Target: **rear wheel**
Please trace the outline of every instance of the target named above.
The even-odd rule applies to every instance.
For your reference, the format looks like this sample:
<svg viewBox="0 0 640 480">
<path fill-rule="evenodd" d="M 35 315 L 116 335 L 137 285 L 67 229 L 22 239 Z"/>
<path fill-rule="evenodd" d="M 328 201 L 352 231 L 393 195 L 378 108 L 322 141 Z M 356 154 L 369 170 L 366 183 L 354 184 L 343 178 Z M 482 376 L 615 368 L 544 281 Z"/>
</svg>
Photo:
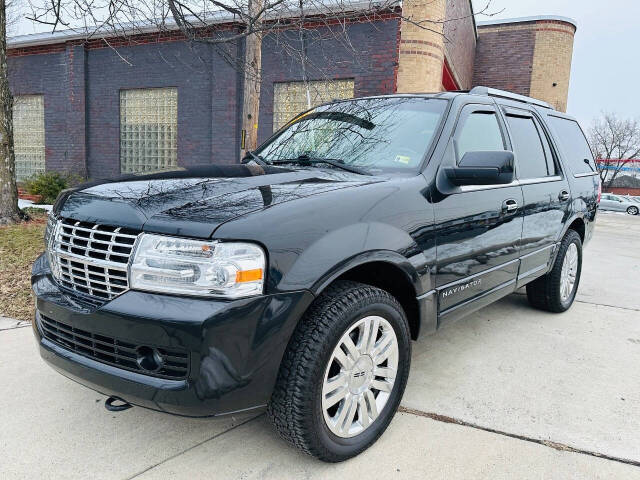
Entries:
<svg viewBox="0 0 640 480">
<path fill-rule="evenodd" d="M 554 264 L 550 272 L 528 284 L 526 288 L 529 303 L 536 308 L 558 313 L 568 310 L 571 306 L 575 298 L 580 280 L 582 260 L 582 242 L 578 233 L 573 230 L 569 230 L 561 242 Z"/>
<path fill-rule="evenodd" d="M 340 281 L 328 288 L 309 310 L 293 335 L 282 363 L 277 382 L 268 410 L 271 419 L 282 437 L 305 452 L 325 461 L 338 462 L 355 456 L 373 444 L 388 426 L 397 409 L 407 381 L 410 361 L 410 341 L 408 324 L 402 307 L 390 294 L 377 288 L 353 282 Z"/>
<path fill-rule="evenodd" d="M 627 213 L 631 215 L 638 215 L 639 211 L 638 207 L 632 206 L 631 206 L 627 208 Z"/>
</svg>

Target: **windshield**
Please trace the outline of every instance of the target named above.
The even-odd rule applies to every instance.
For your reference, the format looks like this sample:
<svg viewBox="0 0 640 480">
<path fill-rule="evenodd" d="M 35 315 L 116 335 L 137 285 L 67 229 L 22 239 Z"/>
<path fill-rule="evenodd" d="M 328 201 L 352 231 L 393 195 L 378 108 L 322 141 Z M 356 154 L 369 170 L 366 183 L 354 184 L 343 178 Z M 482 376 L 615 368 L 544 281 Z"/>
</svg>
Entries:
<svg viewBox="0 0 640 480">
<path fill-rule="evenodd" d="M 257 152 L 264 161 L 271 163 L 303 157 L 318 159 L 331 159 L 373 173 L 414 170 L 418 168 L 433 139 L 447 104 L 444 99 L 399 97 L 366 99 L 333 104 L 316 108 L 296 118 Z"/>
</svg>

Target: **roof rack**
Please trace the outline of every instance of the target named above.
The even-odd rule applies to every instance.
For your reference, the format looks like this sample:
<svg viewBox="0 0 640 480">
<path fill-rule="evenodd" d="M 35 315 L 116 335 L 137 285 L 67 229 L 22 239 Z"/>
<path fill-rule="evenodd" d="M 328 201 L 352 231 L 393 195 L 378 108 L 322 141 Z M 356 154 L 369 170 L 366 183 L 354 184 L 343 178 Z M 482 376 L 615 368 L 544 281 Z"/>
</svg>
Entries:
<svg viewBox="0 0 640 480">
<path fill-rule="evenodd" d="M 503 98 L 546 108 L 551 109 L 555 109 L 549 103 L 529 97 L 502 90 L 481 86 L 477 86 L 470 90 L 470 94 L 489 96 Z"/>
</svg>

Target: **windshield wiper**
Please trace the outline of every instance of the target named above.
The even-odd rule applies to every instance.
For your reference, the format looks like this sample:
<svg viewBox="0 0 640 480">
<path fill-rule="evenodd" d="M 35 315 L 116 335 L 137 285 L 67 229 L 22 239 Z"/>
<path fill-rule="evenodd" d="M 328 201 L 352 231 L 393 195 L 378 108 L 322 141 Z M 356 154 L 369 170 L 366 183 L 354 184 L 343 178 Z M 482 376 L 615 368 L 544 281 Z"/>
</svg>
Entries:
<svg viewBox="0 0 640 480">
<path fill-rule="evenodd" d="M 247 163 L 252 160 L 256 162 L 259 165 L 264 167 L 269 165 L 270 164 L 266 161 L 259 155 L 250 150 L 247 150 L 246 154 L 242 161 L 243 164 Z"/>
<path fill-rule="evenodd" d="M 311 157 L 308 155 L 300 155 L 298 158 L 284 159 L 273 161 L 273 165 L 291 163 L 296 163 L 305 166 L 312 166 L 321 163 L 327 164 L 340 169 L 362 175 L 371 175 L 365 169 L 345 164 L 344 161 L 329 158 L 317 157 Z"/>
</svg>

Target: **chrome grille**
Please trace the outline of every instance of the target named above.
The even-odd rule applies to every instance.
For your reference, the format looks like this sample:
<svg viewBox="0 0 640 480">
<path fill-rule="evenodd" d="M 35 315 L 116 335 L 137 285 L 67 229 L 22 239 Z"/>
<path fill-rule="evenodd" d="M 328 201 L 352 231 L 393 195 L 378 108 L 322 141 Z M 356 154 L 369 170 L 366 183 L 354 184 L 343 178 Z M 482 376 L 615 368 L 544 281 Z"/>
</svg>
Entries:
<svg viewBox="0 0 640 480">
<path fill-rule="evenodd" d="M 49 244 L 50 257 L 53 275 L 62 286 L 93 298 L 104 300 L 109 300 L 128 290 L 128 265 L 138 233 L 131 229 L 84 222 L 64 218 L 57 221 L 52 239 Z"/>
</svg>

